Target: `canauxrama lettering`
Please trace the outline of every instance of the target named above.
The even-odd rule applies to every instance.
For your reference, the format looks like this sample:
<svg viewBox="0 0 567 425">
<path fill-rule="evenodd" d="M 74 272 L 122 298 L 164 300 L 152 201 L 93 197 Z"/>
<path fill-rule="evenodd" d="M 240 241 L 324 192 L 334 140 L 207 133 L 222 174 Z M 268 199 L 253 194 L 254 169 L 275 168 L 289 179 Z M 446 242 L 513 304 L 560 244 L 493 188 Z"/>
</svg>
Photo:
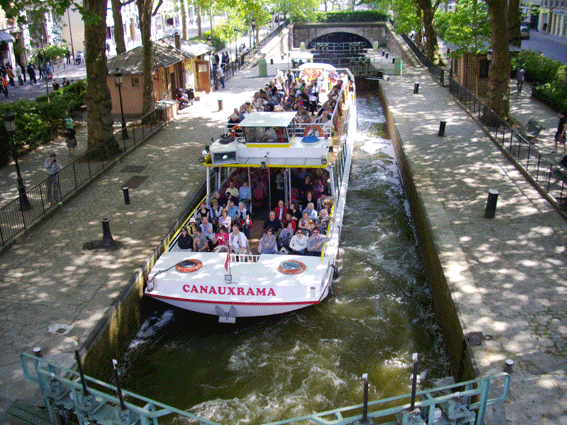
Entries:
<svg viewBox="0 0 567 425">
<path fill-rule="evenodd" d="M 249 287 L 245 292 L 245 288 L 239 287 L 232 287 L 218 286 L 220 287 L 211 286 L 183 285 L 183 291 L 188 293 L 222 295 L 254 296 L 277 296 L 273 288 L 257 288 Z"/>
</svg>

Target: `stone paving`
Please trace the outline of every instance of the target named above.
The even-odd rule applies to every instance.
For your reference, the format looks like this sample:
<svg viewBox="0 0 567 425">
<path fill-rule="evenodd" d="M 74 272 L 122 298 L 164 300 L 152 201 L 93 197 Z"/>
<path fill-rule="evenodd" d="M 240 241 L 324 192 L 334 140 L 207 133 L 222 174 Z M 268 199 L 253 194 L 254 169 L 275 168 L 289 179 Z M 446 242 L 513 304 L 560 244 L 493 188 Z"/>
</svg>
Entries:
<svg viewBox="0 0 567 425">
<path fill-rule="evenodd" d="M 18 398 L 32 400 L 38 387 L 24 379 L 19 362 L 19 355 L 39 345 L 48 357 L 62 364 L 72 365 L 72 342 L 84 340 L 133 274 L 148 257 L 203 180 L 205 173 L 198 160 L 205 145 L 210 143 L 211 137 L 218 137 L 233 108 L 250 99 L 255 91 L 265 85 L 275 74 L 276 65 L 269 65 L 267 78 L 257 77 L 257 68 L 242 71 L 226 83 L 226 88 L 205 96 L 193 106 L 185 109 L 159 133 L 137 148 L 76 197 L 69 201 L 53 216 L 0 257 L 0 341 L 0 412 Z M 103 238 L 101 221 L 104 217 L 109 219 L 113 238 L 124 246 L 116 252 L 82 251 L 82 243 Z M 130 190 L 131 205 L 125 205 L 121 187 L 133 174 L 122 171 L 128 164 L 146 167 L 138 174 L 148 177 L 138 188 Z M 25 156 L 22 167 L 41 163 L 53 145 Z M 0 171 L 3 178 L 14 170 L 8 165 Z M 224 110 L 218 111 L 218 99 L 223 99 Z"/>
<path fill-rule="evenodd" d="M 564 220 L 505 158 L 467 113 L 423 69 L 406 67 L 404 76 L 392 76 L 382 83 L 403 142 L 403 146 L 430 223 L 439 255 L 466 333 L 477 330 L 494 338 L 473 349 L 475 359 L 483 376 L 502 371 L 505 358 L 515 360 L 510 400 L 505 404 L 508 424 L 567 424 L 567 413 L 564 401 L 567 388 L 567 300 L 567 260 L 565 253 L 567 226 Z M 23 379 L 18 355 L 40 345 L 44 353 L 62 364 L 72 364 L 72 340 L 83 341 L 136 269 L 144 261 L 205 176 L 197 160 L 204 145 L 217 134 L 233 107 L 249 97 L 268 80 L 256 77 L 257 67 L 231 78 L 224 90 L 205 96 L 199 104 L 185 110 L 161 132 L 135 150 L 5 254 L 0 261 L 0 375 L 0 411 L 17 398 L 33 400 L 37 387 Z M 521 122 L 536 116 L 547 128 L 539 146 L 551 150 L 552 142 L 550 135 L 558 120 L 553 112 L 529 99 L 527 87 L 521 95 L 512 94 L 513 116 Z M 114 239 L 123 243 L 123 248 L 113 253 L 84 252 L 82 243 L 102 238 L 100 219 L 109 218 Z M 146 167 L 139 174 L 148 177 L 138 189 L 131 189 L 131 206 L 123 205 L 121 186 L 132 175 L 122 171 L 127 164 Z M 495 219 L 482 218 L 489 188 L 501 191 Z M 447 119 L 446 137 L 436 137 L 440 119 Z M 29 155 L 29 162 L 45 156 L 42 151 Z M 413 95 L 414 81 L 420 82 L 420 94 Z M 225 110 L 219 112 L 217 100 L 222 98 Z M 276 65 L 269 67 L 269 75 L 273 77 Z M 0 179 L 10 169 L 0 169 Z"/>
<path fill-rule="evenodd" d="M 481 375 L 488 375 L 502 371 L 506 358 L 515 361 L 510 398 L 505 407 L 507 424 L 567 424 L 566 396 L 567 392 L 567 258 L 566 254 L 567 226 L 563 218 L 523 177 L 505 158 L 485 133 L 481 131 L 476 123 L 450 96 L 447 89 L 441 87 L 422 69 L 407 69 L 403 77 L 390 76 L 390 81 L 382 82 L 390 109 L 397 124 L 406 156 L 432 230 L 435 243 L 454 301 L 457 305 L 464 332 L 480 332 L 493 338 L 472 349 Z M 543 152 L 553 149 L 552 133 L 557 124 L 556 114 L 537 102 L 530 100 L 528 86 L 519 95 L 512 83 L 512 116 L 522 124 L 534 116 L 548 129 L 542 133 L 538 146 Z M 499 196 L 495 219 L 484 219 L 484 212 L 489 189 L 498 189 Z M 446 137 L 437 137 L 440 120 L 447 120 Z M 416 81 L 420 83 L 419 94 L 413 95 L 413 86 Z"/>
</svg>

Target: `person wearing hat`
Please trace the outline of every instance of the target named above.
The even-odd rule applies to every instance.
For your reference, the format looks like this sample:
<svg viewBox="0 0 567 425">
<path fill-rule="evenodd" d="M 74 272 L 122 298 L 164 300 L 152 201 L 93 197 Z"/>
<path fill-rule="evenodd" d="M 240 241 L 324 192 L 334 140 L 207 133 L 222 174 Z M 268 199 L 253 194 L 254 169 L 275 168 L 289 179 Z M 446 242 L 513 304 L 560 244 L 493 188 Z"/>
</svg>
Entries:
<svg viewBox="0 0 567 425">
<path fill-rule="evenodd" d="M 56 157 L 56 153 L 52 153 L 49 158 L 46 159 L 44 163 L 44 169 L 49 176 L 46 181 L 47 189 L 47 202 L 50 204 L 55 204 L 59 202 L 60 198 L 58 175 L 58 173 L 62 168 L 58 162 Z"/>
<path fill-rule="evenodd" d="M 193 235 L 195 234 L 196 220 L 193 216 L 189 221 L 188 223 L 189 225 L 187 228 L 188 234 Z"/>
</svg>

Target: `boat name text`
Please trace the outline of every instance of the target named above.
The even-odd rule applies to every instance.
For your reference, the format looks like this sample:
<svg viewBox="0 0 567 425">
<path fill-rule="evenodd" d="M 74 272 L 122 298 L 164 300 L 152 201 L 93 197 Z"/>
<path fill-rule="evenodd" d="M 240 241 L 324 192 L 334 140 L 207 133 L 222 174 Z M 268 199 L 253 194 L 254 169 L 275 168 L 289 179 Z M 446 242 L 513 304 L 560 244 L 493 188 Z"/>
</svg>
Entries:
<svg viewBox="0 0 567 425">
<path fill-rule="evenodd" d="M 189 293 L 205 294 L 224 295 L 247 296 L 277 296 L 273 288 L 253 288 L 249 287 L 246 291 L 243 287 L 220 286 L 218 287 L 212 286 L 207 286 L 187 285 L 183 285 L 183 291 Z"/>
</svg>

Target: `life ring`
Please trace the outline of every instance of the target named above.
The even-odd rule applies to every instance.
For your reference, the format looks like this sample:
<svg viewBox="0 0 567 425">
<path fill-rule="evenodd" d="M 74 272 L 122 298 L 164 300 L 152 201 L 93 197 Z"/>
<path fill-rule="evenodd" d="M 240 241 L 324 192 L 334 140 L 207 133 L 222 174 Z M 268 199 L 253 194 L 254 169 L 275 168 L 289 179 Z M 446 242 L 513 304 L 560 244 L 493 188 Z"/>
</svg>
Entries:
<svg viewBox="0 0 567 425">
<path fill-rule="evenodd" d="M 230 132 L 233 137 L 236 138 L 236 130 L 242 128 L 238 125 L 234 125 L 231 129 Z"/>
<path fill-rule="evenodd" d="M 304 137 L 309 135 L 312 131 L 318 131 L 319 133 L 318 137 L 322 137 L 324 134 L 324 133 L 321 127 L 315 124 L 313 124 L 306 127 L 303 134 Z"/>
<path fill-rule="evenodd" d="M 306 269 L 305 264 L 299 261 L 295 260 L 286 260 L 279 264 L 278 271 L 284 274 L 294 275 L 303 273 Z"/>
<path fill-rule="evenodd" d="M 198 260 L 194 259 L 188 259 L 182 261 L 175 266 L 177 270 L 181 273 L 189 273 L 194 272 L 202 268 L 202 262 Z"/>
</svg>

